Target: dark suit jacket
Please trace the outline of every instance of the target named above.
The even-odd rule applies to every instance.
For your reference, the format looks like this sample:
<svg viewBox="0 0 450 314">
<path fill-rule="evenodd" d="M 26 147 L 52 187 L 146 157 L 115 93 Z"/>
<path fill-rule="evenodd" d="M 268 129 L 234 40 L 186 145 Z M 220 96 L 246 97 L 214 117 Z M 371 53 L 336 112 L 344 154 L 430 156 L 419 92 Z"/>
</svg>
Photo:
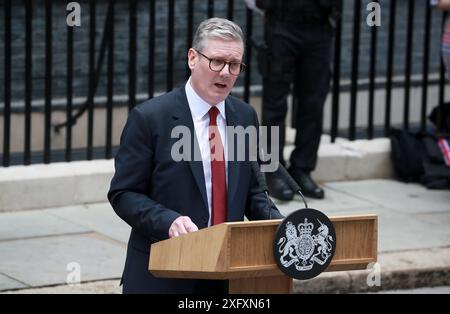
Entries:
<svg viewBox="0 0 450 314">
<path fill-rule="evenodd" d="M 193 148 L 199 149 L 184 86 L 169 93 L 147 101 L 135 107 L 130 113 L 121 137 L 121 144 L 115 159 L 115 174 L 112 180 L 108 198 L 116 213 L 132 227 L 128 245 L 127 257 L 122 278 L 124 292 L 153 293 L 192 293 L 196 284 L 196 280 L 168 279 L 155 278 L 148 270 L 149 251 L 152 243 L 168 238 L 168 230 L 173 221 L 180 216 L 189 216 L 199 229 L 207 227 L 209 216 L 202 161 L 185 161 L 175 162 L 171 156 L 172 144 L 180 139 L 170 137 L 172 129 L 177 126 L 186 126 L 191 130 Z M 282 218 L 281 214 L 269 204 L 264 194 L 258 186 L 249 161 L 238 161 L 228 161 L 228 214 L 227 221 L 243 221 L 245 216 L 250 220 L 268 219 L 270 210 L 272 218 Z M 258 126 L 256 111 L 249 105 L 231 96 L 225 100 L 226 119 L 229 126 Z"/>
</svg>

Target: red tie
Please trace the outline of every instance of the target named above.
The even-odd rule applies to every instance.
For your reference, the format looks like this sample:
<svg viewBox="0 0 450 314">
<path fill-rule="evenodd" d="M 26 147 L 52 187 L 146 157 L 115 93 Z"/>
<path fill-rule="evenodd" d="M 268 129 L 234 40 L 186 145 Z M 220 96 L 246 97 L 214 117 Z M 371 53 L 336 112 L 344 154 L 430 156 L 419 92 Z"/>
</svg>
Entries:
<svg viewBox="0 0 450 314">
<path fill-rule="evenodd" d="M 211 189 L 212 199 L 212 211 L 211 224 L 214 225 L 222 223 L 226 221 L 227 213 L 227 203 L 226 180 L 225 167 L 224 150 L 216 120 L 218 115 L 219 111 L 214 105 L 209 111 L 210 120 L 209 127 L 209 138 L 211 154 L 211 181 L 212 185 Z"/>
</svg>

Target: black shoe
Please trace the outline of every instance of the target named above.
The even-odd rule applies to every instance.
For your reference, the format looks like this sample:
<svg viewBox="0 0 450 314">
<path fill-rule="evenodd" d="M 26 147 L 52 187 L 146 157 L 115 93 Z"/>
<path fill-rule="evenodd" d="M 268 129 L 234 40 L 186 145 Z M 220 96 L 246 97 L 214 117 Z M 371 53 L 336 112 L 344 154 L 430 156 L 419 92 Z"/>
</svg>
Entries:
<svg viewBox="0 0 450 314">
<path fill-rule="evenodd" d="M 268 172 L 265 174 L 270 196 L 274 197 L 280 200 L 287 201 L 289 201 L 293 199 L 294 193 L 290 188 L 281 175 L 276 171 L 274 172 Z"/>
<path fill-rule="evenodd" d="M 310 176 L 309 173 L 307 173 L 296 170 L 289 169 L 290 174 L 299 185 L 302 191 L 302 194 L 305 196 L 317 199 L 323 199 L 324 197 L 324 190 L 318 186 Z"/>
</svg>

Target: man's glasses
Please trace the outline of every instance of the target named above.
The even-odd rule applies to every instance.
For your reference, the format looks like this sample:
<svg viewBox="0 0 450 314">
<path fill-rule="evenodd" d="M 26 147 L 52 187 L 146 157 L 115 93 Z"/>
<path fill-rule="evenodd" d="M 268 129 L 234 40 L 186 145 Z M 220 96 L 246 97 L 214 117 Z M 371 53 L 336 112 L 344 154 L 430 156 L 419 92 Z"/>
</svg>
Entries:
<svg viewBox="0 0 450 314">
<path fill-rule="evenodd" d="M 200 52 L 196 50 L 195 51 L 204 57 L 209 61 L 209 67 L 212 71 L 217 72 L 221 72 L 227 63 L 230 66 L 228 67 L 230 74 L 237 76 L 244 71 L 245 71 L 246 67 L 247 66 L 243 63 L 233 62 L 228 62 L 224 60 L 216 59 L 207 57 L 207 56 Z"/>
</svg>

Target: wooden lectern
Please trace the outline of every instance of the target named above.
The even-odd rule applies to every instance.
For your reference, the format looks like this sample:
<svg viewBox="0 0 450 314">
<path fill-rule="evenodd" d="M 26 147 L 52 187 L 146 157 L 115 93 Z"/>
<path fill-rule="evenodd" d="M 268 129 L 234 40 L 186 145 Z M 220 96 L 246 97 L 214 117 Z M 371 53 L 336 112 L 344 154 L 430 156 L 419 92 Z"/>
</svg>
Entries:
<svg viewBox="0 0 450 314">
<path fill-rule="evenodd" d="M 149 266 L 151 273 L 158 277 L 212 279 L 229 280 L 229 293 L 291 293 L 293 288 L 293 280 L 279 270 L 273 256 L 273 242 L 276 229 L 282 220 L 265 220 L 259 221 L 225 223 L 174 238 L 158 242 L 152 245 Z M 365 269 L 368 264 L 377 260 L 377 215 L 365 215 L 363 216 L 351 216 L 329 217 L 335 228 L 337 241 L 335 254 L 326 271 Z"/>
</svg>

